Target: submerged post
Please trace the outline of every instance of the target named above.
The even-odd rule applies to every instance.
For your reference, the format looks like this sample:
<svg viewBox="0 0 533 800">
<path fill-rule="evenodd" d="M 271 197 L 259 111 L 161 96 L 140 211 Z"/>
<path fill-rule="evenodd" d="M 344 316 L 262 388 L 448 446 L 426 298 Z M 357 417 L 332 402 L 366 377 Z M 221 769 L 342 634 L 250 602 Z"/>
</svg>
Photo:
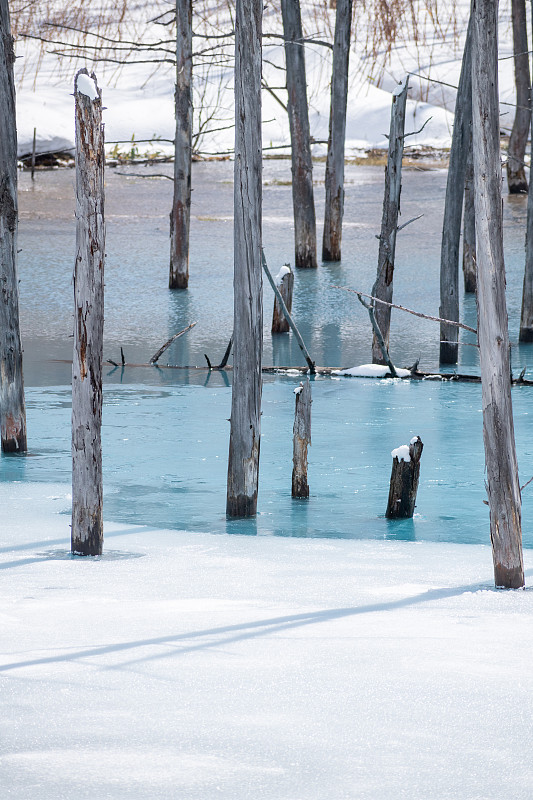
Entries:
<svg viewBox="0 0 533 800">
<path fill-rule="evenodd" d="M 423 447 L 422 440 L 418 436 L 411 439 L 410 445 L 403 445 L 391 452 L 393 460 L 388 501 L 386 513 L 386 517 L 392 519 L 411 518 L 414 512 L 419 481 L 420 469 L 420 463 Z"/>
<path fill-rule="evenodd" d="M 1 446 L 3 452 L 23 452 L 27 450 L 26 421 L 19 315 L 19 301 L 17 271 L 17 239 L 18 217 L 17 186 L 17 142 L 14 73 L 15 57 L 10 25 L 9 6 L 7 0 L 0 0 L 0 286 L 1 290 L 0 311 L 0 412 Z"/>
<path fill-rule="evenodd" d="M 293 291 L 294 281 L 294 273 L 290 270 L 290 265 L 286 264 L 281 269 L 277 276 L 273 277 L 287 310 L 290 314 L 292 310 Z M 284 314 L 280 303 L 275 294 L 271 333 L 287 333 L 290 329 L 289 323 Z"/>
<path fill-rule="evenodd" d="M 103 546 L 103 525 L 102 510 L 103 494 L 101 441 L 104 290 L 105 227 L 104 214 L 104 128 L 101 121 L 102 113 L 101 93 L 96 84 L 96 77 L 83 69 L 77 73 L 74 86 L 76 127 L 76 256 L 74 272 L 74 345 L 72 379 L 72 514 L 71 549 L 73 553 L 92 556 L 101 554 Z"/>
<path fill-rule="evenodd" d="M 255 515 L 257 507 L 260 437 L 262 377 L 262 330 L 263 326 L 261 225 L 262 203 L 261 76 L 262 0 L 237 0 L 235 42 L 235 121 L 234 215 L 234 362 L 226 510 L 229 517 L 247 517 Z"/>
<path fill-rule="evenodd" d="M 309 498 L 309 487 L 307 477 L 307 471 L 308 463 L 307 459 L 308 451 L 308 446 L 311 442 L 311 388 L 309 379 L 302 383 L 294 390 L 295 396 L 295 417 L 293 431 L 293 461 L 292 484 L 292 498 Z"/>
</svg>

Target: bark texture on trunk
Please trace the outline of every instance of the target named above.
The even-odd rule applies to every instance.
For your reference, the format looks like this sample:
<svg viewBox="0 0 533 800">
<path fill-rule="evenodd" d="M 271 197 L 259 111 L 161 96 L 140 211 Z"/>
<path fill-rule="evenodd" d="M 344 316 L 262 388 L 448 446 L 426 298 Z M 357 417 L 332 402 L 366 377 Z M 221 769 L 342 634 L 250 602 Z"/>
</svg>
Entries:
<svg viewBox="0 0 533 800">
<path fill-rule="evenodd" d="M 526 234 L 526 252 L 522 300 L 521 315 L 519 335 L 519 341 L 524 343 L 533 342 L 533 191 L 528 192 L 527 211 Z M 530 119 L 532 126 L 531 130 L 533 131 L 533 96 L 531 100 Z"/>
<path fill-rule="evenodd" d="M 244 517 L 256 515 L 259 463 L 262 378 L 262 331 L 263 327 L 261 226 L 262 202 L 261 78 L 262 0 L 237 0 L 236 10 L 235 121 L 234 215 L 234 362 L 226 514 L 231 517 Z"/>
<path fill-rule="evenodd" d="M 373 296 L 388 303 L 392 302 L 393 292 L 393 278 L 396 240 L 400 207 L 401 177 L 404 142 L 405 117 L 408 87 L 408 77 L 404 87 L 393 94 L 387 165 L 385 172 L 385 188 L 381 229 L 379 244 L 377 277 L 372 292 Z M 376 303 L 374 309 L 374 318 L 381 332 L 386 349 L 389 350 L 389 342 L 391 307 Z M 381 346 L 378 338 L 374 333 L 372 345 L 372 362 L 378 364 L 385 364 Z"/>
<path fill-rule="evenodd" d="M 193 109 L 192 104 L 192 0 L 176 0 L 176 58 L 177 66 L 175 96 L 175 118 L 176 118 L 173 204 L 170 219 L 170 232 L 171 244 L 169 286 L 172 289 L 187 289 L 189 277 L 189 245 L 191 186 L 192 126 Z"/>
<path fill-rule="evenodd" d="M 15 56 L 10 24 L 8 0 L 0 0 L 0 285 L 1 289 L 0 310 L 0 412 L 1 446 L 3 452 L 24 452 L 27 448 L 26 421 L 19 315 L 19 299 L 17 273 L 17 237 L 18 215 L 17 188 L 17 142 L 14 73 Z"/>
<path fill-rule="evenodd" d="M 104 215 L 104 129 L 101 121 L 102 113 L 101 93 L 96 88 L 96 77 L 81 69 L 75 78 L 76 132 L 76 258 L 74 272 L 74 344 L 72 378 L 72 515 L 71 548 L 73 553 L 84 555 L 100 555 L 103 547 L 103 528 L 102 509 L 103 495 L 101 439 L 104 294 L 105 224 Z M 93 80 L 94 94 L 89 83 Z"/>
<path fill-rule="evenodd" d="M 308 447 L 311 442 L 311 388 L 309 379 L 295 390 L 296 399 L 295 406 L 295 417 L 293 429 L 293 461 L 292 484 L 292 498 L 309 498 L 309 488 L 307 474 L 308 463 L 307 459 L 308 453 Z"/>
<path fill-rule="evenodd" d="M 353 0 L 338 0 L 336 11 L 336 19 L 333 55 L 328 150 L 327 154 L 325 178 L 325 214 L 323 236 L 322 259 L 326 261 L 341 261 L 342 224 L 344 209 L 344 171 L 346 116 L 348 89 L 349 57 Z"/>
<path fill-rule="evenodd" d="M 525 0 L 511 0 L 513 35 L 514 66 L 516 93 L 516 107 L 514 121 L 509 141 L 507 167 L 507 175 L 509 194 L 525 193 L 529 190 L 524 167 L 524 161 L 530 125 L 530 77 L 527 26 L 526 4 Z"/>
<path fill-rule="evenodd" d="M 463 230 L 463 257 L 462 261 L 465 293 L 476 293 L 476 257 L 475 224 L 474 187 L 473 185 L 474 176 L 472 142 L 471 134 L 465 171 L 464 211 Z"/>
<path fill-rule="evenodd" d="M 490 529 L 496 587 L 518 588 L 524 585 L 521 532 L 521 500 L 515 443 L 511 396 L 508 325 L 505 292 L 505 269 L 503 252 L 499 116 L 497 39 L 498 5 L 494 0 L 474 0 L 473 73 L 473 138 L 477 260 L 478 336 L 479 341 L 482 387 L 483 427 L 490 520 Z"/>
<path fill-rule="evenodd" d="M 396 456 L 393 457 L 393 462 L 390 483 L 389 495 L 386 513 L 386 517 L 391 519 L 412 518 L 414 512 L 419 481 L 420 469 L 420 463 L 423 447 L 420 437 L 414 437 L 409 446 L 409 460 L 400 459 Z"/>
<path fill-rule="evenodd" d="M 470 137 L 472 113 L 472 22 L 470 20 L 466 39 L 457 94 L 445 200 L 441 250 L 440 279 L 440 303 L 439 316 L 443 319 L 459 322 L 459 259 L 461 227 L 466 164 Z M 457 363 L 458 355 L 458 328 L 441 322 L 440 329 L 440 363 Z"/>
<path fill-rule="evenodd" d="M 292 189 L 295 232 L 295 267 L 312 268 L 317 267 L 316 241 L 316 223 L 312 175 L 312 164 L 306 83 L 305 60 L 300 8 L 300 0 L 281 0 L 281 6 L 285 41 L 286 75 L 288 98 L 288 111 L 291 141 L 292 163 Z"/>
</svg>

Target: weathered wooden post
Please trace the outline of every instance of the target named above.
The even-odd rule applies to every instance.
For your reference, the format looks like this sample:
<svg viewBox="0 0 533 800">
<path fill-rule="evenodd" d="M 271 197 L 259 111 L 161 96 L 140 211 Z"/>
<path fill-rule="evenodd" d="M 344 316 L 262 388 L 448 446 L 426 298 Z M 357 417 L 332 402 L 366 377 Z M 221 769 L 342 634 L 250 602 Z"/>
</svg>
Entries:
<svg viewBox="0 0 533 800">
<path fill-rule="evenodd" d="M 344 207 L 344 168 L 346 115 L 348 88 L 349 59 L 353 0 L 338 0 L 336 7 L 336 18 L 333 55 L 328 149 L 325 176 L 325 212 L 323 236 L 322 257 L 324 261 L 341 261 L 342 226 Z"/>
<path fill-rule="evenodd" d="M 508 146 L 507 175 L 509 193 L 525 193 L 529 190 L 524 167 L 524 160 L 530 125 L 530 79 L 526 6 L 525 0 L 511 0 L 511 14 L 513 29 L 514 70 L 515 74 L 516 100 L 515 116 Z"/>
<path fill-rule="evenodd" d="M 496 587 L 517 588 L 524 586 L 521 532 L 521 502 L 514 434 L 510 378 L 508 324 L 505 294 L 505 269 L 503 252 L 498 77 L 497 29 L 498 19 L 498 3 L 493 0 L 474 0 L 473 69 L 473 136 L 477 266 L 478 331 L 482 387 L 483 424 L 488 498 L 490 511 L 490 529 Z"/>
<path fill-rule="evenodd" d="M 234 361 L 226 513 L 231 517 L 248 517 L 256 514 L 260 447 L 262 340 L 263 315 L 262 302 L 262 252 L 261 248 L 262 180 L 261 97 L 261 68 L 262 0 L 237 0 L 236 9 L 235 54 L 235 121 L 234 214 Z"/>
<path fill-rule="evenodd" d="M 404 140 L 405 117 L 408 88 L 408 76 L 403 86 L 400 84 L 393 93 L 387 164 L 385 174 L 385 188 L 381 229 L 379 243 L 377 277 L 372 290 L 372 295 L 387 302 L 392 302 L 393 292 L 393 278 L 398 217 L 400 209 L 401 176 Z M 375 321 L 381 332 L 387 350 L 389 342 L 391 307 L 377 303 L 374 310 Z M 382 352 L 378 339 L 374 333 L 372 347 L 372 362 L 378 364 L 384 364 Z"/>
<path fill-rule="evenodd" d="M 300 11 L 300 0 L 281 0 L 281 6 L 285 41 L 286 75 L 288 98 L 288 111 L 291 141 L 292 165 L 292 188 L 295 234 L 295 267 L 317 267 L 316 243 L 316 223 L 312 176 L 312 164 L 306 82 L 304 46 Z"/>
<path fill-rule="evenodd" d="M 102 553 L 103 539 L 102 501 L 103 497 L 101 436 L 104 293 L 105 224 L 104 217 L 104 129 L 101 121 L 102 111 L 101 93 L 96 84 L 96 77 L 83 69 L 76 74 L 74 90 L 76 113 L 76 256 L 74 272 L 74 342 L 72 384 L 72 514 L 71 551 L 83 555 L 98 555 Z"/>
<path fill-rule="evenodd" d="M 468 147 L 468 153 L 465 171 L 465 177 L 463 227 L 463 245 L 462 262 L 464 282 L 464 289 L 466 293 L 475 293 L 476 289 L 476 257 L 475 224 L 474 190 L 473 183 L 474 179 L 472 137 L 470 133 L 470 143 Z"/>
<path fill-rule="evenodd" d="M 287 264 L 282 266 L 279 273 L 274 278 L 277 287 L 282 297 L 289 314 L 291 313 L 292 309 L 294 278 L 294 273 L 290 270 L 290 265 Z M 275 295 L 274 303 L 271 333 L 284 333 L 289 332 L 290 328 L 289 323 L 284 314 L 280 303 Z"/>
<path fill-rule="evenodd" d="M 529 191 L 528 195 L 527 208 L 526 237 L 526 252 L 522 299 L 521 315 L 519 337 L 519 342 L 533 342 L 533 191 Z M 532 93 L 530 109 L 530 121 L 533 129 L 533 95 Z"/>
<path fill-rule="evenodd" d="M 459 253 L 466 163 L 467 159 L 471 126 L 472 110 L 472 23 L 470 19 L 466 38 L 459 83 L 456 99 L 453 130 L 448 172 L 442 233 L 440 275 L 440 305 L 439 316 L 443 319 L 458 322 L 459 318 Z M 458 327 L 441 322 L 440 327 L 440 362 L 445 363 L 458 363 Z"/>
<path fill-rule="evenodd" d="M 19 319 L 19 302 L 17 272 L 17 239 L 18 217 L 17 184 L 17 142 L 14 73 L 15 56 L 11 31 L 8 0 L 0 0 L 0 277 L 1 281 L 0 320 L 0 412 L 1 446 L 3 452 L 23 452 L 27 450 L 26 419 L 23 378 L 22 354 Z"/>
<path fill-rule="evenodd" d="M 420 469 L 420 463 L 423 447 L 422 440 L 418 436 L 411 439 L 410 445 L 403 445 L 391 452 L 393 460 L 388 501 L 386 513 L 386 517 L 392 519 L 411 518 L 414 512 L 419 481 Z"/>
<path fill-rule="evenodd" d="M 307 462 L 308 447 L 311 443 L 311 388 L 309 378 L 302 384 L 294 390 L 295 396 L 295 415 L 293 431 L 293 461 L 292 484 L 292 498 L 309 498 L 309 487 L 307 477 L 308 460 Z"/>
<path fill-rule="evenodd" d="M 169 289 L 187 289 L 189 276 L 189 245 L 191 186 L 192 126 L 193 109 L 192 104 L 192 0 L 176 0 L 176 63 L 175 114 L 176 122 L 175 137 L 174 188 L 173 203 L 170 219 L 170 235 L 171 241 Z"/>
</svg>

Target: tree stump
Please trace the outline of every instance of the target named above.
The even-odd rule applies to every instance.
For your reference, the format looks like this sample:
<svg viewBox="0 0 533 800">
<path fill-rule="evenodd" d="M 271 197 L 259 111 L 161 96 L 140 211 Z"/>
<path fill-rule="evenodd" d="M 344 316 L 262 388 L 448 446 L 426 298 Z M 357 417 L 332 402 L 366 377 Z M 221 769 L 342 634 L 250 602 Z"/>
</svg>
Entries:
<svg viewBox="0 0 533 800">
<path fill-rule="evenodd" d="M 274 279 L 287 309 L 290 315 L 292 309 L 293 292 L 294 280 L 294 274 L 290 269 L 288 264 L 283 266 L 278 274 Z M 271 333 L 287 333 L 290 329 L 289 323 L 284 314 L 281 305 L 275 296 L 274 303 Z"/>
<path fill-rule="evenodd" d="M 292 484 L 292 498 L 308 498 L 310 493 L 307 478 L 307 463 L 308 446 L 311 442 L 311 388 L 309 378 L 307 381 L 295 389 L 296 400 L 295 407 L 295 417 L 293 431 L 293 461 Z"/>
<path fill-rule="evenodd" d="M 411 518 L 414 512 L 419 481 L 420 467 L 420 462 L 423 446 L 421 439 L 417 436 L 412 439 L 409 445 L 404 445 L 391 452 L 393 460 L 389 494 L 386 517 L 392 519 Z"/>
</svg>

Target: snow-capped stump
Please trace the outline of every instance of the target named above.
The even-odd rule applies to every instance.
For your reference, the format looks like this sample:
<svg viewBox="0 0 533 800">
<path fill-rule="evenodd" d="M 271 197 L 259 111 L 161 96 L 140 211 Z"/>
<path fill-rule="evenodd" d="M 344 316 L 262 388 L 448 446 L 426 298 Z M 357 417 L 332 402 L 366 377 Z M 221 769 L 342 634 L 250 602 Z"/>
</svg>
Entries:
<svg viewBox="0 0 533 800">
<path fill-rule="evenodd" d="M 388 502 L 386 514 L 386 518 L 412 518 L 414 511 L 420 471 L 420 460 L 423 448 L 423 444 L 419 436 L 411 438 L 409 445 L 403 445 L 391 451 L 393 461 Z"/>
<path fill-rule="evenodd" d="M 309 378 L 305 383 L 301 383 L 294 391 L 295 395 L 295 416 L 293 432 L 293 461 L 292 484 L 292 498 L 309 498 L 309 488 L 307 478 L 307 458 L 308 446 L 311 442 L 311 388 Z"/>
<path fill-rule="evenodd" d="M 274 279 L 275 283 L 285 303 L 286 307 L 290 315 L 292 309 L 293 292 L 294 280 L 294 274 L 291 270 L 290 265 L 284 264 Z M 271 333 L 285 333 L 289 332 L 289 323 L 276 296 L 275 295 L 272 322 Z"/>
</svg>

